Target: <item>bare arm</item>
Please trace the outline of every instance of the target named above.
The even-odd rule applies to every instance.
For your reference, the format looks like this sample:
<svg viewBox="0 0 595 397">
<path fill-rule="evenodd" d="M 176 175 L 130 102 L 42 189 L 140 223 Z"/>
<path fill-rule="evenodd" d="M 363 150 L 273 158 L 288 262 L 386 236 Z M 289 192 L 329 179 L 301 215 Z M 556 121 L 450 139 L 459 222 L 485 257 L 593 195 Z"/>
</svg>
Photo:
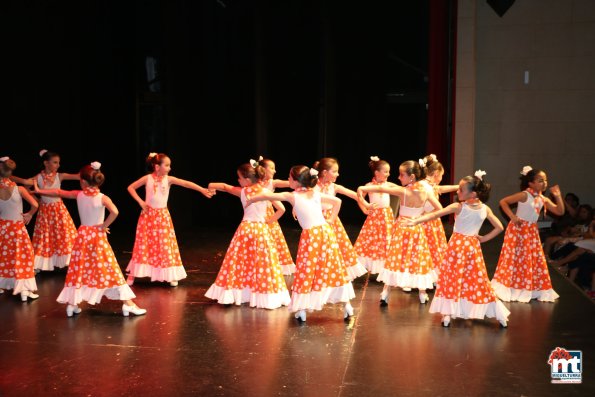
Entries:
<svg viewBox="0 0 595 397">
<path fill-rule="evenodd" d="M 421 223 L 441 217 L 446 215 L 455 213 L 456 214 L 460 213 L 461 209 L 461 203 L 453 203 L 448 206 L 439 210 L 429 213 L 414 219 L 409 219 L 405 224 L 409 226 L 414 226 Z"/>
<path fill-rule="evenodd" d="M 269 218 L 267 220 L 268 223 L 272 223 L 278 220 L 285 212 L 285 206 L 279 201 L 272 201 L 272 205 L 276 210 L 273 215 Z"/>
<path fill-rule="evenodd" d="M 341 194 L 346 196 L 352 199 L 357 201 L 358 205 L 363 213 L 367 214 L 369 209 L 373 206 L 362 196 L 361 198 L 358 193 L 341 185 L 335 184 L 335 191 L 337 194 Z"/>
<path fill-rule="evenodd" d="M 285 201 L 290 203 L 294 206 L 294 198 L 292 192 L 287 192 L 273 193 L 265 189 L 259 194 L 253 196 L 246 202 L 249 204 L 260 201 L 266 201 L 264 200 L 273 201 Z"/>
<path fill-rule="evenodd" d="M 455 192 L 458 190 L 459 185 L 438 185 L 435 187 L 439 194 Z"/>
<path fill-rule="evenodd" d="M 440 210 L 443 208 L 441 204 L 437 198 L 433 195 L 429 195 L 428 193 L 427 200 L 433 206 L 435 211 Z"/>
<path fill-rule="evenodd" d="M 223 183 L 216 182 L 212 182 L 208 184 L 208 188 L 209 190 L 213 190 L 225 192 L 229 193 L 238 197 L 242 196 L 241 195 L 242 188 L 240 187 L 230 185 Z"/>
<path fill-rule="evenodd" d="M 289 181 L 287 180 L 282 180 L 274 179 L 273 182 L 273 186 L 276 188 L 289 188 Z"/>
<path fill-rule="evenodd" d="M 80 180 L 80 174 L 59 173 L 59 177 L 61 181 L 64 180 Z"/>
<path fill-rule="evenodd" d="M 119 212 L 117 208 L 109 197 L 103 194 L 102 199 L 102 204 L 109 210 L 109 215 L 101 225 L 96 225 L 100 228 L 106 231 L 106 233 L 109 233 L 109 226 L 113 223 L 117 216 L 118 216 Z"/>
<path fill-rule="evenodd" d="M 337 218 L 341 205 L 342 200 L 334 196 L 321 193 L 321 202 L 324 204 L 328 204 L 332 205 L 332 210 L 331 215 L 328 220 L 329 223 L 332 223 Z"/>
<path fill-rule="evenodd" d="M 33 186 L 34 182 L 34 177 L 26 179 L 22 178 L 13 175 L 9 177 L 9 179 L 18 184 L 26 186 Z"/>
<path fill-rule="evenodd" d="M 75 199 L 80 191 L 81 190 L 77 190 L 69 191 L 58 189 L 39 189 L 36 181 L 34 181 L 34 192 L 39 195 L 44 195 L 54 197 L 58 197 L 71 199 Z"/>
<path fill-rule="evenodd" d="M 205 197 L 210 198 L 213 196 L 213 193 L 207 189 L 193 182 L 178 178 L 170 176 L 169 175 L 168 180 L 171 185 L 177 185 L 190 189 L 197 191 L 204 195 Z"/>
<path fill-rule="evenodd" d="M 37 212 L 38 208 L 38 204 L 37 202 L 27 189 L 21 186 L 18 187 L 18 188 L 21 195 L 23 199 L 24 199 L 29 203 L 31 207 L 29 211 L 26 213 L 22 214 L 23 216 L 23 220 L 25 224 L 29 224 L 34 214 Z"/>
<path fill-rule="evenodd" d="M 145 185 L 149 176 L 150 175 L 145 175 L 129 185 L 127 189 L 129 193 L 133 198 L 139 204 L 143 210 L 145 210 L 147 206 L 146 202 L 142 199 L 141 198 L 136 191 L 140 187 Z"/>
<path fill-rule="evenodd" d="M 556 215 L 559 216 L 563 215 L 565 211 L 564 201 L 562 197 L 560 189 L 558 185 L 555 185 L 550 188 L 550 191 L 554 197 L 556 203 L 553 203 L 549 198 L 545 197 L 545 205 L 547 210 Z"/>
<path fill-rule="evenodd" d="M 503 226 L 499 219 L 494 215 L 490 208 L 486 206 L 487 214 L 487 220 L 491 223 L 494 228 L 491 232 L 483 236 L 478 235 L 477 238 L 481 243 L 486 242 L 492 239 L 499 234 L 504 230 Z"/>
<path fill-rule="evenodd" d="M 509 218 L 515 225 L 520 225 L 522 221 L 519 217 L 514 214 L 510 206 L 519 202 L 525 202 L 527 198 L 527 193 L 523 191 L 510 195 L 501 199 L 499 203 L 502 210 Z"/>
</svg>

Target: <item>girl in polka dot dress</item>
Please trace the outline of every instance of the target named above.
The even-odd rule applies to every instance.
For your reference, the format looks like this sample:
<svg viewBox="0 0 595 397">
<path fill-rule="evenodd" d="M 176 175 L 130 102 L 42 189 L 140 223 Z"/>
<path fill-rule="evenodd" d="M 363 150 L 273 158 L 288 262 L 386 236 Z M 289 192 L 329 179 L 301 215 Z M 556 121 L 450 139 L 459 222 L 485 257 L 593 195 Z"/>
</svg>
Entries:
<svg viewBox="0 0 595 397">
<path fill-rule="evenodd" d="M 369 205 L 365 200 L 359 201 L 356 192 L 335 183 L 339 175 L 339 165 L 336 159 L 327 157 L 319 160 L 313 166 L 319 173 L 318 183 L 316 189 L 327 195 L 335 196 L 341 194 L 358 201 L 358 204 L 365 214 Z M 338 216 L 331 220 L 332 208 L 330 204 L 323 204 L 323 214 L 325 218 L 333 228 L 345 263 L 350 281 L 368 272 L 365 266 L 359 261 L 358 256 L 353 246 L 341 221 Z"/>
<path fill-rule="evenodd" d="M 295 265 L 279 223 L 277 220 L 267 222 L 277 248 L 282 270 L 284 275 L 290 275 L 295 273 Z M 285 180 L 273 179 L 276 172 L 275 164 L 272 160 L 259 157 L 258 164 L 264 167 L 266 173 L 264 179 L 260 181 L 261 185 L 269 190 L 269 191 L 274 192 L 276 188 L 289 188 L 289 183 Z M 267 210 L 267 218 L 273 219 L 275 210 L 273 205 L 269 203 Z"/>
<path fill-rule="evenodd" d="M 394 223 L 394 214 L 390 205 L 390 195 L 386 193 L 368 193 L 370 206 L 367 210 L 368 215 L 362 227 L 355 243 L 354 248 L 360 261 L 371 274 L 378 274 L 384 267 L 388 252 L 388 248 Z M 369 163 L 369 167 L 373 174 L 372 181 L 366 184 L 366 186 L 397 186 L 387 180 L 390 174 L 390 164 L 384 160 L 380 160 L 377 156 L 372 156 Z"/>
<path fill-rule="evenodd" d="M 542 246 L 537 225 L 537 221 L 542 208 L 546 209 L 552 213 L 559 216 L 564 214 L 564 203 L 558 186 L 551 186 L 550 191 L 555 198 L 556 204 L 542 194 L 547 188 L 547 177 L 545 172 L 526 166 L 521 173 L 521 192 L 505 197 L 499 202 L 504 213 L 511 219 L 507 227 L 497 267 L 492 281 L 492 285 L 498 297 L 504 301 L 511 301 L 528 302 L 532 299 L 548 302 L 554 302 L 559 296 L 553 289 L 544 252 Z M 516 213 L 512 212 L 510 205 L 517 205 Z"/>
<path fill-rule="evenodd" d="M 437 283 L 437 288 L 430 307 L 430 313 L 442 313 L 442 326 L 448 327 L 453 318 L 473 319 L 496 318 L 503 327 L 507 327 L 507 320 L 510 313 L 494 292 L 490 284 L 480 244 L 490 240 L 503 231 L 503 227 L 499 220 L 483 202 L 489 198 L 490 185 L 483 180 L 484 172 L 480 170 L 473 176 L 467 176 L 460 181 L 457 193 L 459 202 L 450 205 L 443 209 L 409 220 L 408 224 L 415 225 L 450 214 L 456 214 L 455 222 L 452 236 L 449 241 Z M 478 234 L 482 224 L 487 218 L 494 228 L 487 234 L 482 236 Z"/>
<path fill-rule="evenodd" d="M 76 200 L 81 224 L 78 229 L 64 286 L 56 301 L 67 304 L 66 311 L 68 318 L 81 312 L 80 303 L 84 301 L 92 305 L 99 303 L 104 295 L 111 300 L 123 300 L 122 311 L 124 316 L 145 314 L 146 310 L 138 307 L 132 300 L 136 296 L 127 284 L 107 238 L 109 227 L 118 215 L 118 210 L 109 197 L 100 192 L 99 188 L 106 179 L 100 170 L 101 164 L 96 161 L 83 167 L 80 172 L 80 183 L 82 190 L 72 191 L 39 189 L 38 185 L 34 186 L 38 194 L 62 197 Z M 105 208 L 109 210 L 109 216 L 105 219 Z"/>
<path fill-rule="evenodd" d="M 165 154 L 150 153 L 147 159 L 147 165 L 151 173 L 142 177 L 128 186 L 128 192 L 138 203 L 142 210 L 137 225 L 136 234 L 132 257 L 126 269 L 128 276 L 127 281 L 129 285 L 133 284 L 135 277 L 150 277 L 152 281 L 168 282 L 173 287 L 178 286 L 178 281 L 187 277 L 181 258 L 175 232 L 170 214 L 167 205 L 170 187 L 176 185 L 198 191 L 208 198 L 212 197 L 212 192 L 192 182 L 168 175 L 171 169 L 171 159 Z M 145 200 L 141 199 L 136 190 L 145 185 Z"/>
<path fill-rule="evenodd" d="M 431 154 L 419 160 L 422 167 L 422 179 L 419 184 L 426 190 L 427 194 L 433 196 L 438 200 L 440 194 L 454 192 L 458 189 L 458 185 L 440 185 L 445 170 L 434 154 Z M 427 238 L 435 271 L 438 275 L 440 266 L 443 260 L 447 245 L 447 241 L 443 224 L 441 218 L 436 218 L 421 224 Z M 428 202 L 424 206 L 424 213 L 431 213 L 436 209 Z"/>
<path fill-rule="evenodd" d="M 41 196 L 39 210 L 37 215 L 32 239 L 35 255 L 34 265 L 36 270 L 47 271 L 66 267 L 70 261 L 71 253 L 77 233 L 74 223 L 66 207 L 60 197 Z M 44 149 L 39 153 L 43 161 L 44 169 L 34 178 L 38 186 L 43 189 L 60 189 L 62 180 L 79 180 L 79 174 L 57 173 L 60 166 L 60 156 L 56 153 Z"/>
<path fill-rule="evenodd" d="M 296 272 L 292 286 L 292 294 L 289 309 L 299 321 L 306 321 L 306 311 L 321 310 L 325 304 L 344 302 L 344 318 L 348 319 L 355 313 L 349 301 L 356 296 L 345 266 L 334 231 L 325 218 L 322 212 L 323 204 L 329 205 L 331 213 L 330 221 L 337 217 L 341 204 L 341 200 L 335 197 L 321 193 L 314 189 L 318 180 L 318 171 L 303 165 L 298 165 L 291 168 L 289 178 L 289 183 L 294 192 L 271 193 L 264 190 L 260 195 L 252 197 L 248 202 L 258 202 L 264 200 L 275 200 L 286 201 L 292 204 L 296 216 L 303 230 L 300 237 L 296 262 Z"/>
<path fill-rule="evenodd" d="M 33 264 L 34 260 L 33 248 L 25 225 L 29 223 L 38 206 L 37 202 L 24 187 L 16 185 L 10 178 L 13 171 L 16 167 L 16 163 L 8 157 L 1 157 L 0 162 L 0 293 L 4 293 L 4 289 L 13 289 L 14 296 L 20 294 L 21 300 L 25 302 L 29 299 L 36 299 L 40 296 L 35 293 L 37 289 Z M 23 198 L 32 206 L 29 212 L 23 214 Z"/>
<path fill-rule="evenodd" d="M 399 180 L 403 186 L 377 186 L 371 185 L 358 187 L 358 195 L 374 192 L 391 194 L 399 197 L 401 201 L 398 218 L 391 237 L 386 262 L 377 279 L 385 284 L 381 296 L 380 302 L 381 306 L 387 306 L 391 287 L 414 288 L 419 289 L 419 298 L 421 303 L 427 303 L 429 299 L 426 289 L 433 289 L 433 284 L 436 279 L 429 247 L 425 233 L 420 225 L 412 226 L 405 224 L 408 219 L 419 216 L 423 213 L 426 200 L 430 202 L 434 208 L 440 209 L 441 205 L 434 197 L 427 194 L 417 181 L 421 176 L 421 169 L 419 163 L 411 160 L 401 164 L 399 168 Z"/>
<path fill-rule="evenodd" d="M 277 210 L 269 219 L 268 214 L 269 203 L 263 202 L 247 205 L 249 199 L 265 190 L 260 183 L 265 175 L 266 170 L 254 160 L 240 166 L 237 171 L 238 181 L 241 187 L 236 187 L 223 183 L 209 183 L 209 189 L 227 192 L 240 198 L 244 211 L 243 219 L 233 236 L 216 279 L 206 293 L 206 297 L 217 300 L 221 304 L 233 304 L 240 305 L 247 302 L 252 307 L 274 309 L 288 305 L 290 301 L 289 293 L 283 276 L 276 245 L 267 222 L 276 222 L 285 212 L 284 206 L 279 202 L 272 203 Z"/>
</svg>

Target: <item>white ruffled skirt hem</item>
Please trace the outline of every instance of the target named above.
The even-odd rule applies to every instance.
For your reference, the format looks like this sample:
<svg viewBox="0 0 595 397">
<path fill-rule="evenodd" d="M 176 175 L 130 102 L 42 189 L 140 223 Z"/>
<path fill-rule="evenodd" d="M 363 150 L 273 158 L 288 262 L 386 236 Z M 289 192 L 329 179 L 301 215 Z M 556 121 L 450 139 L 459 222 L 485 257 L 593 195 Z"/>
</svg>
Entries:
<svg viewBox="0 0 595 397">
<path fill-rule="evenodd" d="M 431 313 L 439 313 L 443 315 L 448 315 L 453 318 L 474 319 L 495 318 L 499 321 L 507 321 L 510 314 L 510 312 L 502 302 L 498 300 L 485 304 L 478 304 L 462 299 L 459 300 L 449 299 L 442 297 L 433 297 L 429 311 Z"/>
<path fill-rule="evenodd" d="M 533 298 L 543 302 L 553 302 L 560 297 L 553 289 L 543 290 L 537 290 L 533 291 L 529 290 L 510 288 L 505 286 L 498 281 L 492 280 L 491 285 L 499 299 L 506 302 L 515 301 L 526 303 L 530 302 Z"/>
<path fill-rule="evenodd" d="M 377 281 L 381 281 L 392 287 L 413 288 L 422 290 L 434 288 L 434 284 L 437 280 L 436 272 L 432 270 L 425 274 L 413 274 L 406 272 L 396 272 L 385 269 L 382 269 L 377 278 Z"/>
<path fill-rule="evenodd" d="M 368 269 L 358 260 L 357 264 L 353 266 L 347 267 L 346 268 L 347 273 L 349 280 L 353 280 L 363 275 L 368 273 Z"/>
<path fill-rule="evenodd" d="M 284 306 L 289 306 L 291 299 L 288 290 L 286 290 L 276 293 L 253 293 L 250 288 L 238 289 L 226 289 L 213 283 L 205 294 L 205 296 L 211 299 L 217 300 L 219 304 L 231 304 L 240 305 L 243 303 L 249 303 L 250 307 L 269 309 L 275 309 Z"/>
<path fill-rule="evenodd" d="M 52 271 L 56 268 L 62 268 L 67 267 L 70 261 L 71 255 L 65 255 L 59 256 L 55 255 L 51 257 L 45 257 L 36 255 L 34 259 L 34 269 L 44 271 Z"/>
<path fill-rule="evenodd" d="M 282 274 L 287 276 L 290 275 L 294 274 L 296 271 L 296 265 L 294 264 L 290 264 L 288 265 L 281 265 Z"/>
<path fill-rule="evenodd" d="M 127 284 L 124 284 L 119 286 L 106 289 L 100 289 L 84 286 L 80 288 L 73 287 L 64 287 L 61 292 L 57 300 L 60 303 L 66 303 L 72 305 L 77 305 L 84 301 L 92 305 L 99 303 L 103 296 L 111 300 L 119 300 L 124 301 L 132 299 L 136 297 L 132 290 Z"/>
<path fill-rule="evenodd" d="M 371 274 L 378 274 L 384 269 L 385 261 L 384 259 L 374 259 L 367 257 L 360 256 L 358 259 Z"/>
<path fill-rule="evenodd" d="M 150 277 L 152 282 L 156 281 L 161 282 L 169 282 L 182 280 L 188 276 L 183 266 L 163 267 L 165 268 L 154 267 L 148 264 L 129 264 L 126 270 L 132 276 L 136 278 Z"/>
<path fill-rule="evenodd" d="M 355 297 L 354 289 L 350 282 L 342 286 L 326 288 L 319 291 L 314 291 L 304 294 L 293 292 L 291 298 L 289 309 L 292 313 L 300 310 L 307 310 L 311 311 L 316 310 L 321 310 L 325 304 L 330 303 L 348 302 Z"/>
<path fill-rule="evenodd" d="M 0 278 L 0 289 L 13 290 L 13 295 L 16 295 L 26 291 L 37 291 L 36 281 L 34 277 L 26 279 L 4 278 Z"/>
</svg>

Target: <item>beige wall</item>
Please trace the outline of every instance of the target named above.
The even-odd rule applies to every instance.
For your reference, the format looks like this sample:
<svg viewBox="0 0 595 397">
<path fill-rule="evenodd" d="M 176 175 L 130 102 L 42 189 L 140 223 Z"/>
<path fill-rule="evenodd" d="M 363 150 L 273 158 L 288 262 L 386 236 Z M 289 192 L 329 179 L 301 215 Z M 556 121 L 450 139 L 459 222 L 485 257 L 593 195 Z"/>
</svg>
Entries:
<svg viewBox="0 0 595 397">
<path fill-rule="evenodd" d="M 455 177 L 459 178 L 479 168 L 487 171 L 486 179 L 493 184 L 491 207 L 495 209 L 500 198 L 519 190 L 519 171 L 527 164 L 546 170 L 550 184 L 560 184 L 563 193 L 572 191 L 580 197 L 581 201 L 595 206 L 595 164 L 593 159 L 595 146 L 595 0 L 517 0 L 503 17 L 499 17 L 484 0 L 459 0 L 455 135 Z M 529 71 L 529 84 L 524 83 L 524 72 Z"/>
</svg>

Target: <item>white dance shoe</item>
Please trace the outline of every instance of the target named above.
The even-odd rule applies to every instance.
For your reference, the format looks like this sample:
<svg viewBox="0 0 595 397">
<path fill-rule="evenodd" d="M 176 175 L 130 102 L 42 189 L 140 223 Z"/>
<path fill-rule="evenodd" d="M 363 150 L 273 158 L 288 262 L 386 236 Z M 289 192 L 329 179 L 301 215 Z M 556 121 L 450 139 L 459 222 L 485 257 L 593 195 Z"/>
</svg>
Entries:
<svg viewBox="0 0 595 397">
<path fill-rule="evenodd" d="M 405 292 L 411 292 L 412 290 L 412 288 L 406 287 L 401 289 Z"/>
<path fill-rule="evenodd" d="M 66 311 L 67 317 L 71 317 L 75 314 L 77 314 L 81 313 L 82 310 L 76 305 L 72 305 L 68 304 L 66 308 Z"/>
<path fill-rule="evenodd" d="M 350 303 L 346 303 L 344 310 L 344 319 L 347 320 L 354 315 L 354 309 Z"/>
<path fill-rule="evenodd" d="M 451 318 L 447 315 L 442 317 L 442 326 L 445 327 L 449 327 Z"/>
<path fill-rule="evenodd" d="M 21 299 L 24 303 L 25 302 L 29 299 L 28 298 L 33 300 L 39 298 L 39 295 L 34 293 L 30 291 L 24 291 L 20 293 Z"/>
<path fill-rule="evenodd" d="M 139 315 L 143 315 L 147 312 L 146 309 L 142 309 L 135 305 L 133 306 L 129 306 L 125 304 L 123 304 L 122 309 L 123 316 L 127 316 L 131 313 L 138 316 Z"/>
<path fill-rule="evenodd" d="M 500 326 L 503 328 L 507 328 L 508 326 L 507 321 L 505 320 L 499 320 Z"/>
<path fill-rule="evenodd" d="M 427 303 L 429 300 L 429 296 L 428 294 L 424 292 L 425 293 L 420 293 L 419 296 L 420 303 L 423 304 Z"/>
<path fill-rule="evenodd" d="M 300 322 L 306 322 L 306 311 L 304 310 L 300 310 L 295 313 L 295 318 Z"/>
<path fill-rule="evenodd" d="M 389 297 L 390 293 L 390 289 L 385 287 L 381 293 L 380 300 L 380 306 L 388 306 Z"/>
<path fill-rule="evenodd" d="M 178 281 L 172 281 L 168 284 L 170 284 L 170 286 L 174 287 L 178 286 Z"/>
</svg>

